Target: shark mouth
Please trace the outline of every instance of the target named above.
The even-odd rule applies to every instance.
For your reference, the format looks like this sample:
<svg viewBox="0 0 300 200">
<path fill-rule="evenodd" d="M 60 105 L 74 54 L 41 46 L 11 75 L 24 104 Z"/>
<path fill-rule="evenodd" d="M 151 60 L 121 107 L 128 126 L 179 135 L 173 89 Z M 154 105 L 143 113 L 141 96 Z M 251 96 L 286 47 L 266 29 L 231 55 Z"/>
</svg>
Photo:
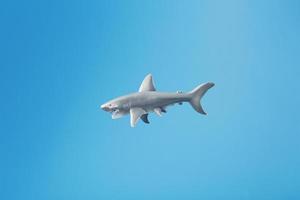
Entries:
<svg viewBox="0 0 300 200">
<path fill-rule="evenodd" d="M 112 112 L 112 119 L 117 119 L 122 117 L 128 113 L 129 112 L 125 112 L 118 109 L 117 109 L 113 111 Z"/>
<path fill-rule="evenodd" d="M 120 110 L 118 109 L 114 109 L 111 111 L 112 115 L 114 115 L 120 112 Z"/>
</svg>

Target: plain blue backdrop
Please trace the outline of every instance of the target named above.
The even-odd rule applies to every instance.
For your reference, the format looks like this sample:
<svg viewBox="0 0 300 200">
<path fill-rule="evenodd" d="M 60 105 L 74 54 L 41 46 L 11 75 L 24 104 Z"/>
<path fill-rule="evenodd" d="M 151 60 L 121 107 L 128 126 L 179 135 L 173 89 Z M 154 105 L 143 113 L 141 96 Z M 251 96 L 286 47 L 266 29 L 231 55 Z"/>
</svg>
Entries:
<svg viewBox="0 0 300 200">
<path fill-rule="evenodd" d="M 300 57 L 300 1 L 293 0 L 269 1 L 158 1 L 48 1 L 2 1 L 0 8 L 1 31 L 0 36 L 0 86 L 1 90 L 0 133 L 0 199 L 6 200 L 49 199 L 101 199 L 105 200 L 134 199 L 247 199 L 300 199 L 300 97 L 299 93 Z M 139 122 L 136 128 L 131 128 L 128 117 L 113 121 L 109 114 L 99 109 L 99 105 L 117 96 L 137 91 L 142 80 L 147 73 L 152 73 L 158 91 L 189 91 L 199 84 L 211 80 L 217 85 L 207 92 L 201 103 L 209 116 L 198 115 L 188 104 L 170 107 L 162 118 L 152 114 L 149 125 Z"/>
</svg>

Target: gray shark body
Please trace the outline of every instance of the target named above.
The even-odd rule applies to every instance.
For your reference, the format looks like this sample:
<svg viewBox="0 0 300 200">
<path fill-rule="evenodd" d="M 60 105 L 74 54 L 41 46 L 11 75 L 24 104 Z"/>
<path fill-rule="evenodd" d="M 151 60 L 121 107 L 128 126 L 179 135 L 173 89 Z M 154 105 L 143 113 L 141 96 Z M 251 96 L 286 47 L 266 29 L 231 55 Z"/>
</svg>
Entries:
<svg viewBox="0 0 300 200">
<path fill-rule="evenodd" d="M 140 118 L 144 123 L 149 123 L 148 116 L 148 112 L 154 112 L 158 115 L 161 116 L 163 112 L 166 113 L 166 107 L 177 103 L 181 105 L 184 102 L 189 102 L 196 111 L 202 114 L 206 114 L 202 108 L 200 102 L 200 100 L 205 93 L 208 89 L 214 86 L 214 83 L 211 82 L 200 85 L 190 92 L 185 93 L 179 92 L 173 93 L 161 92 L 157 92 L 153 84 L 152 75 L 150 74 L 145 77 L 142 83 L 138 92 L 116 98 L 100 106 L 105 111 L 112 113 L 112 118 L 115 119 L 119 118 L 128 114 L 130 114 L 131 118 L 130 122 L 132 127 L 134 127 Z"/>
</svg>

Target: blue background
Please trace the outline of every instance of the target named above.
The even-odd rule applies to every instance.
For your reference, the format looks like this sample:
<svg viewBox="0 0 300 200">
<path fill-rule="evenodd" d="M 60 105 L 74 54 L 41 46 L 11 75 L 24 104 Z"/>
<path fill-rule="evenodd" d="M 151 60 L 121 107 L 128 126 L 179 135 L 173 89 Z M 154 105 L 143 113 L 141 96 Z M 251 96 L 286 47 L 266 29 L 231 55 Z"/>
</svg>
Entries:
<svg viewBox="0 0 300 200">
<path fill-rule="evenodd" d="M 0 199 L 186 199 L 300 199 L 300 127 L 299 123 L 300 27 L 300 1 L 114 1 L 66 1 L 11 1 L 1 2 L 0 11 L 1 32 L 0 65 L 1 110 L 0 115 Z M 137 91 L 142 80 L 147 73 L 152 73 L 158 91 L 191 90 L 200 83 L 212 81 L 217 85 L 203 97 L 202 104 L 209 116 L 198 115 L 188 104 L 170 107 L 167 114 L 160 118 L 152 113 L 149 126 L 140 121 L 135 129 L 131 128 L 128 117 L 113 121 L 109 114 L 99 109 L 99 105 L 117 96 Z"/>
</svg>

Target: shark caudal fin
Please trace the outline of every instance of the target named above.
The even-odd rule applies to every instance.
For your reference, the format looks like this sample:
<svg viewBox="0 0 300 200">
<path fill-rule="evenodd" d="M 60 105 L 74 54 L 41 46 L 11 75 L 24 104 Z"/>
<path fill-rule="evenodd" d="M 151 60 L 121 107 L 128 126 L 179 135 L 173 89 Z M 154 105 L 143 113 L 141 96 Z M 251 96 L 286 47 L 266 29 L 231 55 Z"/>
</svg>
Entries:
<svg viewBox="0 0 300 200">
<path fill-rule="evenodd" d="M 209 89 L 214 86 L 214 83 L 208 82 L 209 83 L 202 84 L 198 86 L 190 92 L 191 98 L 190 103 L 195 110 L 200 113 L 206 115 L 206 114 L 201 105 L 200 102 L 201 99 L 207 91 Z"/>
</svg>

